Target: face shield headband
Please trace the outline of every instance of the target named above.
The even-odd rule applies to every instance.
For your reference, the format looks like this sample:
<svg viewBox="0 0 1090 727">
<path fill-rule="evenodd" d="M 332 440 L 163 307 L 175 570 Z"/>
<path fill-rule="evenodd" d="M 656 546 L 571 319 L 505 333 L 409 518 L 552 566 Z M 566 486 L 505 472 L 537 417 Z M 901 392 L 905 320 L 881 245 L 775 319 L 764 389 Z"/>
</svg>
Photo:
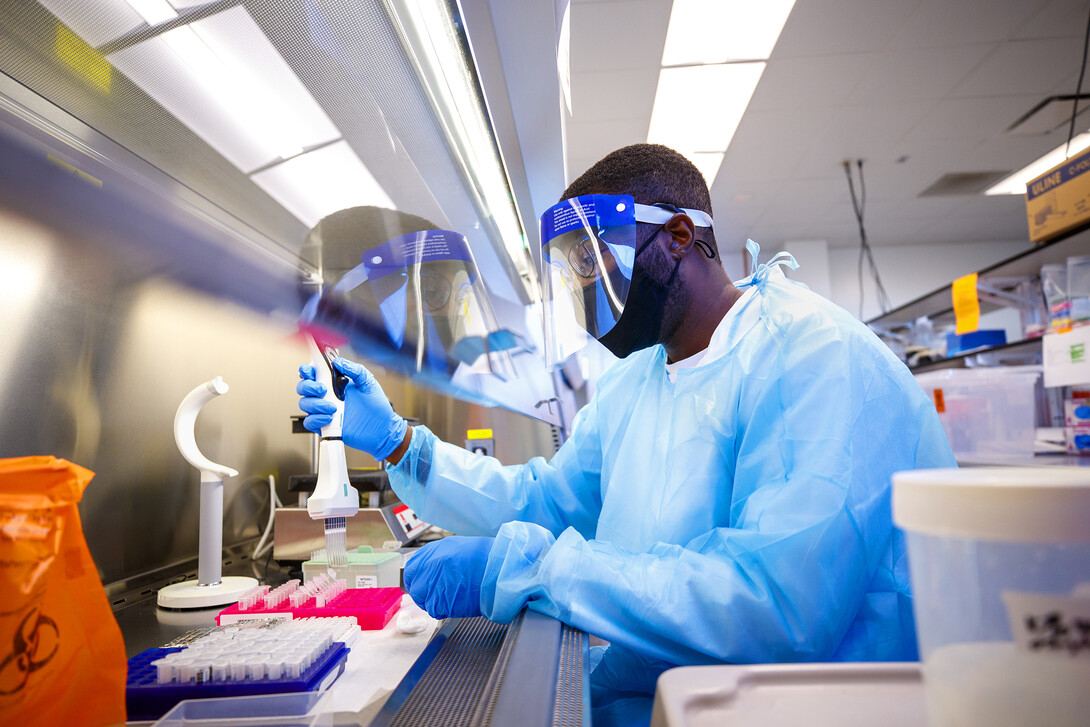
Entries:
<svg viewBox="0 0 1090 727">
<path fill-rule="evenodd" d="M 616 326 L 621 317 L 632 286 L 636 258 L 651 239 L 637 241 L 637 223 L 663 225 L 679 212 L 687 214 L 698 228 L 712 228 L 712 219 L 706 212 L 667 205 L 646 205 L 635 203 L 631 195 L 586 195 L 565 200 L 546 211 L 540 218 L 542 243 L 541 276 L 546 313 L 545 318 L 546 357 L 550 366 L 555 366 L 586 344 L 586 333 L 599 340 Z"/>
<path fill-rule="evenodd" d="M 468 358 L 472 349 L 474 360 L 489 348 L 466 346 L 466 339 L 490 340 L 499 327 L 466 237 L 448 230 L 427 230 L 399 236 L 363 253 L 362 262 L 325 287 L 304 306 L 303 321 L 343 330 L 360 354 L 407 373 L 429 370 L 435 372 L 451 371 L 459 364 L 474 364 Z"/>
</svg>

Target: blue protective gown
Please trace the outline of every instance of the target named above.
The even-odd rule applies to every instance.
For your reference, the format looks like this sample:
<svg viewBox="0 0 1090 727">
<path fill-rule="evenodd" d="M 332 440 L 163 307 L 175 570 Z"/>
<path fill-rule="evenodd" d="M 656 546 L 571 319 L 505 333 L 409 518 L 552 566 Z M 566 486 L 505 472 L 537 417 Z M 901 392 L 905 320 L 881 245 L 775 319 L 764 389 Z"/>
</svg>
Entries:
<svg viewBox="0 0 1090 727">
<path fill-rule="evenodd" d="M 668 666 L 720 663 L 913 660 L 918 658 L 903 534 L 891 525 L 891 474 L 904 469 L 956 466 L 933 405 L 902 363 L 864 325 L 828 301 L 784 277 L 778 268 L 764 266 L 718 328 L 701 363 L 669 381 L 661 344 L 632 354 L 602 375 L 592 400 L 576 415 L 570 437 L 551 459 L 535 458 L 525 465 L 507 466 L 438 440 L 426 427 L 415 427 L 407 455 L 389 471 L 392 489 L 425 520 L 464 535 L 495 535 L 482 586 L 482 612 L 494 621 L 507 622 L 525 605 L 611 642 L 609 653 L 595 656 L 594 687 L 650 694 L 659 673 Z"/>
</svg>

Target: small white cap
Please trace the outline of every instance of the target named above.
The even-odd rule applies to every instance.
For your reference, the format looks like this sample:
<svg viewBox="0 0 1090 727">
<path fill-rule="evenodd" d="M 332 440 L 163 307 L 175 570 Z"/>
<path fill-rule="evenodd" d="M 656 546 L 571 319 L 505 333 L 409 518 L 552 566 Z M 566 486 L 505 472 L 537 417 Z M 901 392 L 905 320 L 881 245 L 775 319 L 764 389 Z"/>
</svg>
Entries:
<svg viewBox="0 0 1090 727">
<path fill-rule="evenodd" d="M 917 470 L 894 473 L 893 478 L 892 508 L 894 523 L 903 530 L 938 536 L 979 540 L 1055 544 L 1090 544 L 1090 468 L 1076 467 L 1044 466 L 1040 467 L 993 467 Z"/>
</svg>

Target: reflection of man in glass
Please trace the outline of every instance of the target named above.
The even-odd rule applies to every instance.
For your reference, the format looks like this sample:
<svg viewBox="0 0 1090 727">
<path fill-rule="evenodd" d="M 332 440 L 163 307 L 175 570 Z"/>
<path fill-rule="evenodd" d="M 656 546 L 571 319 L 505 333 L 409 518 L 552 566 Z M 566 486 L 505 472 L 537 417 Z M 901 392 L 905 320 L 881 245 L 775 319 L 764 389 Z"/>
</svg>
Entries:
<svg viewBox="0 0 1090 727">
<path fill-rule="evenodd" d="M 343 209 L 322 219 L 309 233 L 306 244 L 319 264 L 322 277 L 322 295 L 308 304 L 307 315 L 315 322 L 337 328 L 348 334 L 357 352 L 383 364 L 406 371 L 452 372 L 458 362 L 451 354 L 454 346 L 465 336 L 486 332 L 477 297 L 480 289 L 472 259 L 454 240 L 451 251 L 443 246 L 447 241 L 434 223 L 418 216 L 383 208 L 366 206 Z"/>
</svg>

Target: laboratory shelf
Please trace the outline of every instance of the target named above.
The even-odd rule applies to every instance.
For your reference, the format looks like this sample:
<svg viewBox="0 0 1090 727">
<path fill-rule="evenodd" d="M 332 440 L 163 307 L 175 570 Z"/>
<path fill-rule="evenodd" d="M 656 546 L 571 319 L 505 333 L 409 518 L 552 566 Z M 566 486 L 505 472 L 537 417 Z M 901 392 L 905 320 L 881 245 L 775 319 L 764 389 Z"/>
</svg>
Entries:
<svg viewBox="0 0 1090 727">
<path fill-rule="evenodd" d="M 1039 245 L 978 271 L 979 280 L 1023 277 L 1030 278 L 1038 276 L 1042 265 L 1064 263 L 1067 257 L 1090 254 L 1090 226 L 1084 226 L 1066 235 Z M 906 327 L 921 316 L 928 316 L 937 326 L 954 322 L 951 291 L 953 285 L 946 285 L 883 314 L 866 321 L 867 325 L 886 330 L 893 330 Z M 999 306 L 981 300 L 981 313 L 997 310 Z"/>
<path fill-rule="evenodd" d="M 950 368 L 965 368 L 970 366 L 969 362 L 981 354 L 993 355 L 1000 359 L 999 366 L 1007 363 L 1022 364 L 1026 362 L 1018 360 L 1018 356 L 1024 354 L 1035 354 L 1040 355 L 1042 350 L 1042 338 L 1038 337 L 986 348 L 976 349 L 950 357 L 909 367 L 910 371 L 914 374 Z M 1005 357 L 1009 361 L 1002 361 Z"/>
</svg>

